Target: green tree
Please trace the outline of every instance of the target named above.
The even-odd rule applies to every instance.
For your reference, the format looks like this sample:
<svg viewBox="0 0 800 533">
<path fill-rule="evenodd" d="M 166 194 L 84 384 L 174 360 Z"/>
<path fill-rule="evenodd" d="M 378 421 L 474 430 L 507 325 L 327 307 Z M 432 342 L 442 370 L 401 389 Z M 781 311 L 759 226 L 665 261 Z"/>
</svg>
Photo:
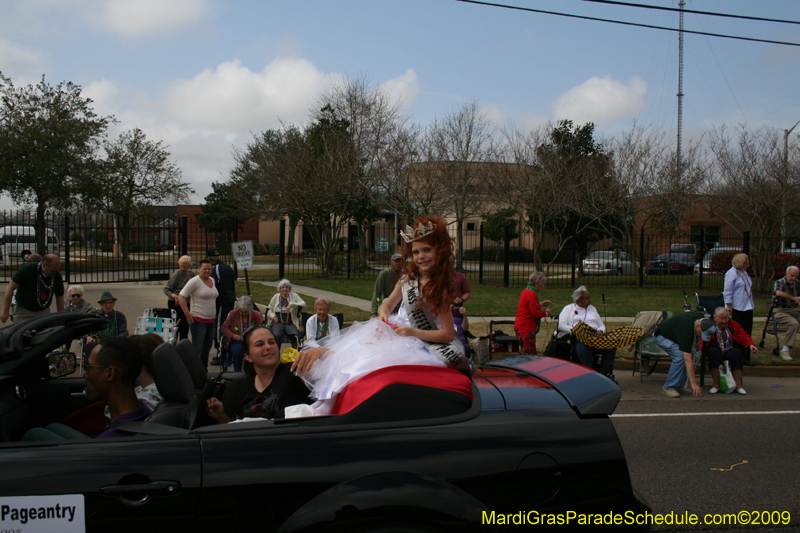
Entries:
<svg viewBox="0 0 800 533">
<path fill-rule="evenodd" d="M 190 194 L 194 192 L 187 183 L 181 180 L 181 171 L 169 158 L 170 154 L 161 141 L 157 142 L 149 141 L 140 129 L 136 128 L 130 131 L 122 133 L 116 141 L 105 145 L 106 157 L 98 191 L 102 193 L 99 202 L 105 210 L 116 217 L 121 232 L 123 258 L 128 259 L 130 243 L 130 228 L 133 216 L 141 213 L 149 207 L 165 202 L 175 203 L 188 200 Z"/>
<path fill-rule="evenodd" d="M 205 204 L 201 205 L 202 212 L 197 214 L 198 225 L 210 232 L 226 234 L 227 241 L 231 241 L 234 231 L 242 226 L 243 222 L 249 217 L 239 214 L 231 192 L 232 186 L 230 182 L 212 182 L 213 192 L 205 197 Z"/>
<path fill-rule="evenodd" d="M 45 254 L 45 215 L 48 210 L 68 209 L 80 196 L 96 189 L 96 181 L 100 174 L 101 167 L 97 155 L 109 123 L 115 120 L 110 116 L 102 117 L 95 114 L 91 106 L 91 100 L 81 96 L 81 87 L 68 82 L 62 82 L 55 86 L 48 84 L 43 77 L 39 84 L 16 88 L 10 79 L 0 74 L 0 189 L 8 194 L 18 204 L 36 206 L 37 251 Z"/>
<path fill-rule="evenodd" d="M 323 277 L 332 274 L 335 268 L 335 258 L 343 227 L 351 218 L 357 205 L 364 197 L 361 193 L 364 186 L 360 179 L 363 174 L 350 134 L 348 121 L 342 118 L 329 106 L 324 106 L 316 119 L 304 131 L 290 124 L 279 130 L 270 130 L 259 135 L 245 149 L 234 153 L 236 164 L 231 173 L 231 181 L 237 204 L 250 211 L 256 210 L 265 219 L 274 219 L 289 215 L 301 219 L 308 230 L 319 253 Z"/>
<path fill-rule="evenodd" d="M 505 241 L 505 230 L 506 226 L 512 226 L 510 240 L 516 239 L 519 235 L 516 224 L 516 217 L 517 213 L 514 208 L 502 208 L 485 216 L 483 224 L 484 228 L 484 237 L 489 239 L 502 245 Z"/>
</svg>

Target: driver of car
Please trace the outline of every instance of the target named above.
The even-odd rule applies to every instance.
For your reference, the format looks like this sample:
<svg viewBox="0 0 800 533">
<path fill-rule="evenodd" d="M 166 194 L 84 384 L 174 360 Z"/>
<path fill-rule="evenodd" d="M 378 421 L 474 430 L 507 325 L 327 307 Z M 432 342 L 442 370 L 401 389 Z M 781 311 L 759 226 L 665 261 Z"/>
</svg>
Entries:
<svg viewBox="0 0 800 533">
<path fill-rule="evenodd" d="M 128 436 L 133 434 L 115 427 L 119 423 L 145 420 L 152 414 L 152 410 L 138 399 L 135 392 L 135 382 L 142 369 L 142 359 L 138 346 L 133 340 L 123 337 L 108 337 L 100 340 L 99 344 L 92 349 L 84 368 L 85 387 L 88 398 L 93 401 L 105 400 L 108 405 L 111 421 L 106 429 L 97 438 Z M 87 439 L 91 437 L 64 424 L 53 423 L 43 428 L 33 428 L 24 435 L 22 440 L 52 440 Z"/>
</svg>

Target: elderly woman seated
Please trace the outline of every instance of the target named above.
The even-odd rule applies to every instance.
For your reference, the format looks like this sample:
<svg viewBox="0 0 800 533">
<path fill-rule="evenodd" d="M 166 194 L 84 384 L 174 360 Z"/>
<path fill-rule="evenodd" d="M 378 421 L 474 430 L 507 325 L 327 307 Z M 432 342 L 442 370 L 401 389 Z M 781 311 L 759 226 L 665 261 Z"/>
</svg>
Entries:
<svg viewBox="0 0 800 533">
<path fill-rule="evenodd" d="M 581 286 L 573 292 L 572 297 L 574 303 L 564 307 L 558 318 L 558 338 L 573 334 L 572 330 L 579 322 L 583 322 L 592 328 L 596 330 L 596 337 L 601 338 L 604 334 L 606 329 L 595 307 L 591 305 L 591 296 L 586 286 Z M 593 368 L 593 356 L 596 351 L 602 355 L 600 373 L 613 378 L 613 367 L 616 354 L 616 348 L 608 349 L 598 349 L 588 346 L 575 338 L 575 350 L 581 364 L 589 368 Z"/>
<path fill-rule="evenodd" d="M 293 348 L 297 348 L 299 333 L 301 326 L 300 310 L 307 305 L 296 293 L 292 292 L 292 286 L 288 279 L 281 279 L 278 285 L 279 292 L 271 300 L 268 306 L 267 313 L 268 320 L 271 324 L 271 329 L 278 346 L 284 343 L 290 343 Z"/>
<path fill-rule="evenodd" d="M 706 350 L 712 377 L 712 388 L 708 391 L 715 395 L 720 389 L 720 372 L 719 367 L 723 361 L 728 361 L 736 386 L 727 390 L 728 394 L 734 392 L 743 395 L 747 394 L 742 385 L 742 377 L 744 362 L 744 355 L 740 347 L 755 354 L 758 350 L 753 341 L 741 325 L 731 319 L 730 311 L 723 307 L 718 307 L 714 313 L 715 330 L 709 342 L 700 341 L 701 348 Z"/>
<path fill-rule="evenodd" d="M 93 308 L 92 304 L 84 299 L 84 288 L 80 285 L 71 285 L 68 290 L 68 300 L 65 304 L 64 309 L 65 312 L 91 312 Z"/>
<path fill-rule="evenodd" d="M 242 343 L 243 338 L 246 332 L 253 327 L 263 325 L 263 316 L 258 310 L 254 310 L 254 304 L 250 296 L 245 295 L 237 298 L 234 309 L 230 313 L 221 327 L 221 333 L 227 340 L 228 353 L 236 372 L 241 371 L 244 353 Z"/>
<path fill-rule="evenodd" d="M 304 349 L 315 347 L 319 347 L 319 340 L 327 337 L 332 338 L 338 336 L 339 332 L 339 325 L 338 320 L 330 315 L 332 304 L 327 298 L 318 298 L 315 302 L 314 306 L 316 314 L 311 316 L 307 321 L 305 331 L 306 339 L 303 345 Z"/>
</svg>

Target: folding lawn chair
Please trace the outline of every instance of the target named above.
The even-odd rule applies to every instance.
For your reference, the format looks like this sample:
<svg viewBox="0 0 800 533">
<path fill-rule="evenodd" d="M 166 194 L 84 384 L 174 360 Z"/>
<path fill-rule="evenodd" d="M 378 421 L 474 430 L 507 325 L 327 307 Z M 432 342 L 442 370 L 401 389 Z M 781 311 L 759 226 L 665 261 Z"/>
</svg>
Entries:
<svg viewBox="0 0 800 533">
<path fill-rule="evenodd" d="M 155 309 L 145 309 L 143 316 L 137 318 L 135 334 L 138 335 L 153 333 L 157 334 L 163 338 L 165 342 L 173 344 L 177 343 L 178 330 L 177 325 L 177 315 L 175 310 L 164 308 L 157 308 Z M 166 319 L 163 315 L 170 317 Z"/>
<path fill-rule="evenodd" d="M 637 369 L 636 362 L 638 358 L 639 362 L 640 384 L 644 377 L 650 376 L 653 372 L 658 362 L 662 360 L 667 360 L 671 361 L 671 356 L 658 346 L 654 340 L 654 330 L 657 325 L 671 317 L 673 313 L 669 311 L 643 311 L 636 314 L 633 324 L 645 327 L 644 334 L 636 343 L 634 349 L 634 362 L 632 374 L 634 376 Z"/>
</svg>

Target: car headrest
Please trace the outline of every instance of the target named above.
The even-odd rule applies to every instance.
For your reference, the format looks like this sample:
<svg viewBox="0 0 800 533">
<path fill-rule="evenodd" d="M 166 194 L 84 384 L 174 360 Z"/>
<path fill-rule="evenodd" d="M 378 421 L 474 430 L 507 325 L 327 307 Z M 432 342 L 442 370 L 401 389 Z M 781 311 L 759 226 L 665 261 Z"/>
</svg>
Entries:
<svg viewBox="0 0 800 533">
<path fill-rule="evenodd" d="M 188 403 L 195 395 L 195 389 L 189 373 L 174 346 L 168 343 L 163 343 L 154 350 L 152 357 L 152 367 L 154 379 L 159 392 L 165 400 L 183 403 Z"/>
<path fill-rule="evenodd" d="M 175 347 L 190 376 L 195 389 L 199 389 L 203 388 L 208 380 L 208 376 L 206 370 L 203 365 L 196 350 L 189 339 L 182 339 Z"/>
</svg>

